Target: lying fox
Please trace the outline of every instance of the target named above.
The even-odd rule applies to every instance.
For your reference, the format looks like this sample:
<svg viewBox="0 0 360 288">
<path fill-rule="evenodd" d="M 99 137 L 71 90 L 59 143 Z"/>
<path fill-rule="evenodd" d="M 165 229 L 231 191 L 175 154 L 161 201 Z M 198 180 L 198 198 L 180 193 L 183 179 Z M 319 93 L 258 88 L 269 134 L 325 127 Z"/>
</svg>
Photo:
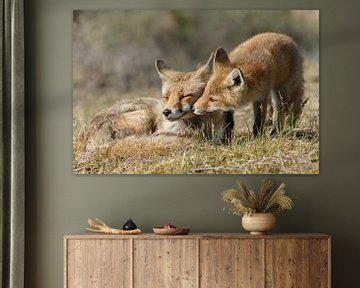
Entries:
<svg viewBox="0 0 360 288">
<path fill-rule="evenodd" d="M 263 132 L 268 104 L 271 98 L 273 109 L 273 123 L 271 135 L 275 134 L 282 128 L 285 117 L 289 117 L 293 126 L 301 114 L 303 103 L 303 69 L 302 58 L 294 41 L 289 36 L 273 33 L 262 33 L 253 37 L 239 45 L 228 55 L 223 48 L 219 48 L 215 53 L 213 72 L 206 86 L 204 93 L 194 105 L 194 114 L 201 115 L 216 111 L 232 111 L 237 107 L 247 103 L 253 103 L 254 117 L 253 133 L 256 136 Z"/>
<path fill-rule="evenodd" d="M 234 124 L 232 111 L 226 112 L 221 111 L 207 115 L 201 116 L 195 115 L 192 110 L 193 105 L 203 93 L 206 83 L 210 77 L 213 64 L 213 54 L 206 64 L 192 72 L 181 72 L 173 70 L 161 60 L 156 60 L 155 65 L 157 71 L 162 81 L 162 93 L 164 100 L 151 98 L 133 99 L 120 101 L 96 114 L 82 133 L 81 140 L 83 149 L 87 150 L 95 148 L 115 140 L 135 135 L 167 135 L 186 136 L 200 133 L 208 139 L 210 139 L 217 143 L 226 143 L 231 140 L 231 135 Z"/>
</svg>

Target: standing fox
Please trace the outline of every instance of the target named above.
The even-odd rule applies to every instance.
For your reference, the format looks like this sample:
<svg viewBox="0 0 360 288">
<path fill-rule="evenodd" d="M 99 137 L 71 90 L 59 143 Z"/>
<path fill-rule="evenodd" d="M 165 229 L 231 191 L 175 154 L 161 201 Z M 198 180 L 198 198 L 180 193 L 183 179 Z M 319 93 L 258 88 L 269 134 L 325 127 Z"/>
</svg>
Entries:
<svg viewBox="0 0 360 288">
<path fill-rule="evenodd" d="M 194 114 L 201 115 L 216 111 L 232 111 L 237 107 L 247 103 L 253 103 L 254 117 L 253 133 L 256 136 L 262 133 L 266 119 L 267 107 L 271 97 L 273 108 L 273 120 L 272 135 L 280 130 L 287 115 L 293 125 L 300 116 L 303 104 L 303 69 L 302 58 L 294 41 L 286 35 L 273 33 L 262 33 L 251 38 L 239 45 L 228 55 L 223 48 L 216 49 L 214 59 L 213 72 L 206 86 L 204 93 L 194 105 Z"/>
</svg>

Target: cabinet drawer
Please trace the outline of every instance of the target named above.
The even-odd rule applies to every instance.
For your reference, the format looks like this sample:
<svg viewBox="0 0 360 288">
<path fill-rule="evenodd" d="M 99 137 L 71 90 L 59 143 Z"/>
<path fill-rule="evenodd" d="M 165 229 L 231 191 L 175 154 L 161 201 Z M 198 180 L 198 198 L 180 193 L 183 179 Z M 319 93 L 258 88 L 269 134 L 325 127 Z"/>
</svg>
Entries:
<svg viewBox="0 0 360 288">
<path fill-rule="evenodd" d="M 187 239 L 173 239 L 158 239 L 135 240 L 134 243 L 134 271 L 136 271 L 134 278 L 134 288 L 147 288 L 164 287 L 180 288 L 184 287 L 189 288 L 193 288 L 197 287 L 197 240 Z"/>
<path fill-rule="evenodd" d="M 305 287 L 314 288 L 327 288 L 329 284 L 329 244 L 328 240 L 322 239 L 267 239 L 266 242 L 266 287 L 273 287 L 284 288 L 288 287 L 301 288 Z"/>
<path fill-rule="evenodd" d="M 205 239 L 201 241 L 200 250 L 200 287 L 227 288 L 234 288 L 238 287 L 255 288 L 263 287 L 264 279 L 263 275 L 264 271 L 263 252 L 263 241 L 259 239 Z"/>
<path fill-rule="evenodd" d="M 130 240 L 108 240 L 104 239 L 98 240 L 91 239 L 87 240 L 68 239 L 67 242 L 66 256 L 67 260 L 65 287 L 70 288 L 127 288 L 131 287 L 131 249 Z"/>
</svg>

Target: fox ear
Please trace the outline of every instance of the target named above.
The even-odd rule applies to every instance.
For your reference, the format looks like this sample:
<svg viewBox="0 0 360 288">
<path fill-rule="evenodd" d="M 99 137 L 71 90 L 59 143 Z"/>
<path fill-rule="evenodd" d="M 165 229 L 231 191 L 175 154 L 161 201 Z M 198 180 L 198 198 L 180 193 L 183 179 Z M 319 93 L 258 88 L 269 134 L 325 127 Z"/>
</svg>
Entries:
<svg viewBox="0 0 360 288">
<path fill-rule="evenodd" d="M 169 67 L 163 60 L 159 59 L 158 59 L 156 60 L 155 61 L 155 67 L 158 73 L 160 78 L 163 79 L 167 78 L 167 75 L 169 71 L 171 71 L 170 65 Z"/>
<path fill-rule="evenodd" d="M 244 84 L 244 79 L 241 70 L 237 68 L 236 68 L 232 70 L 226 79 L 226 83 L 229 88 L 234 87 L 242 87 Z"/>
<path fill-rule="evenodd" d="M 214 51 L 213 53 L 212 51 L 205 65 L 203 66 L 210 71 L 212 71 L 214 61 L 215 55 Z"/>
<path fill-rule="evenodd" d="M 217 49 L 215 53 L 215 64 L 230 64 L 230 60 L 226 51 L 221 47 Z"/>
<path fill-rule="evenodd" d="M 200 75 L 207 77 L 211 77 L 210 76 L 213 71 L 214 56 L 214 52 L 211 52 L 211 53 L 205 65 L 204 65 L 198 69 Z"/>
</svg>

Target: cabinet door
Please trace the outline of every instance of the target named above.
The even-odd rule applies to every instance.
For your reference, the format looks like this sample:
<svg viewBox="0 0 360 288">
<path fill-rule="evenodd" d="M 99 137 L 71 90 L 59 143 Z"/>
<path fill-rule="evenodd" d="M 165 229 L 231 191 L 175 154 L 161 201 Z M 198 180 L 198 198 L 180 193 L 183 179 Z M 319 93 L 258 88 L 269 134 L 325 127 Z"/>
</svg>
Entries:
<svg viewBox="0 0 360 288">
<path fill-rule="evenodd" d="M 330 287 L 330 264 L 330 240 L 324 239 L 312 239 L 310 242 L 310 288 L 326 288 Z"/>
<path fill-rule="evenodd" d="M 150 288 L 161 287 L 172 288 L 176 287 L 183 288 L 188 288 L 197 287 L 197 240 L 191 239 L 140 239 L 134 241 L 134 288 Z"/>
<path fill-rule="evenodd" d="M 266 242 L 266 287 L 287 288 L 287 287 L 298 288 L 311 287 L 309 286 L 310 280 L 310 253 L 309 249 L 311 240 L 305 239 L 267 239 Z"/>
<path fill-rule="evenodd" d="M 263 287 L 264 283 L 263 243 L 261 239 L 205 239 L 200 241 L 200 287 L 207 288 L 207 287 L 220 288 L 256 288 Z"/>
<path fill-rule="evenodd" d="M 65 281 L 65 287 L 70 288 L 127 288 L 131 287 L 131 251 L 130 240 L 109 240 L 101 239 L 97 240 L 93 239 L 68 239 L 66 253 L 67 265 Z"/>
</svg>

